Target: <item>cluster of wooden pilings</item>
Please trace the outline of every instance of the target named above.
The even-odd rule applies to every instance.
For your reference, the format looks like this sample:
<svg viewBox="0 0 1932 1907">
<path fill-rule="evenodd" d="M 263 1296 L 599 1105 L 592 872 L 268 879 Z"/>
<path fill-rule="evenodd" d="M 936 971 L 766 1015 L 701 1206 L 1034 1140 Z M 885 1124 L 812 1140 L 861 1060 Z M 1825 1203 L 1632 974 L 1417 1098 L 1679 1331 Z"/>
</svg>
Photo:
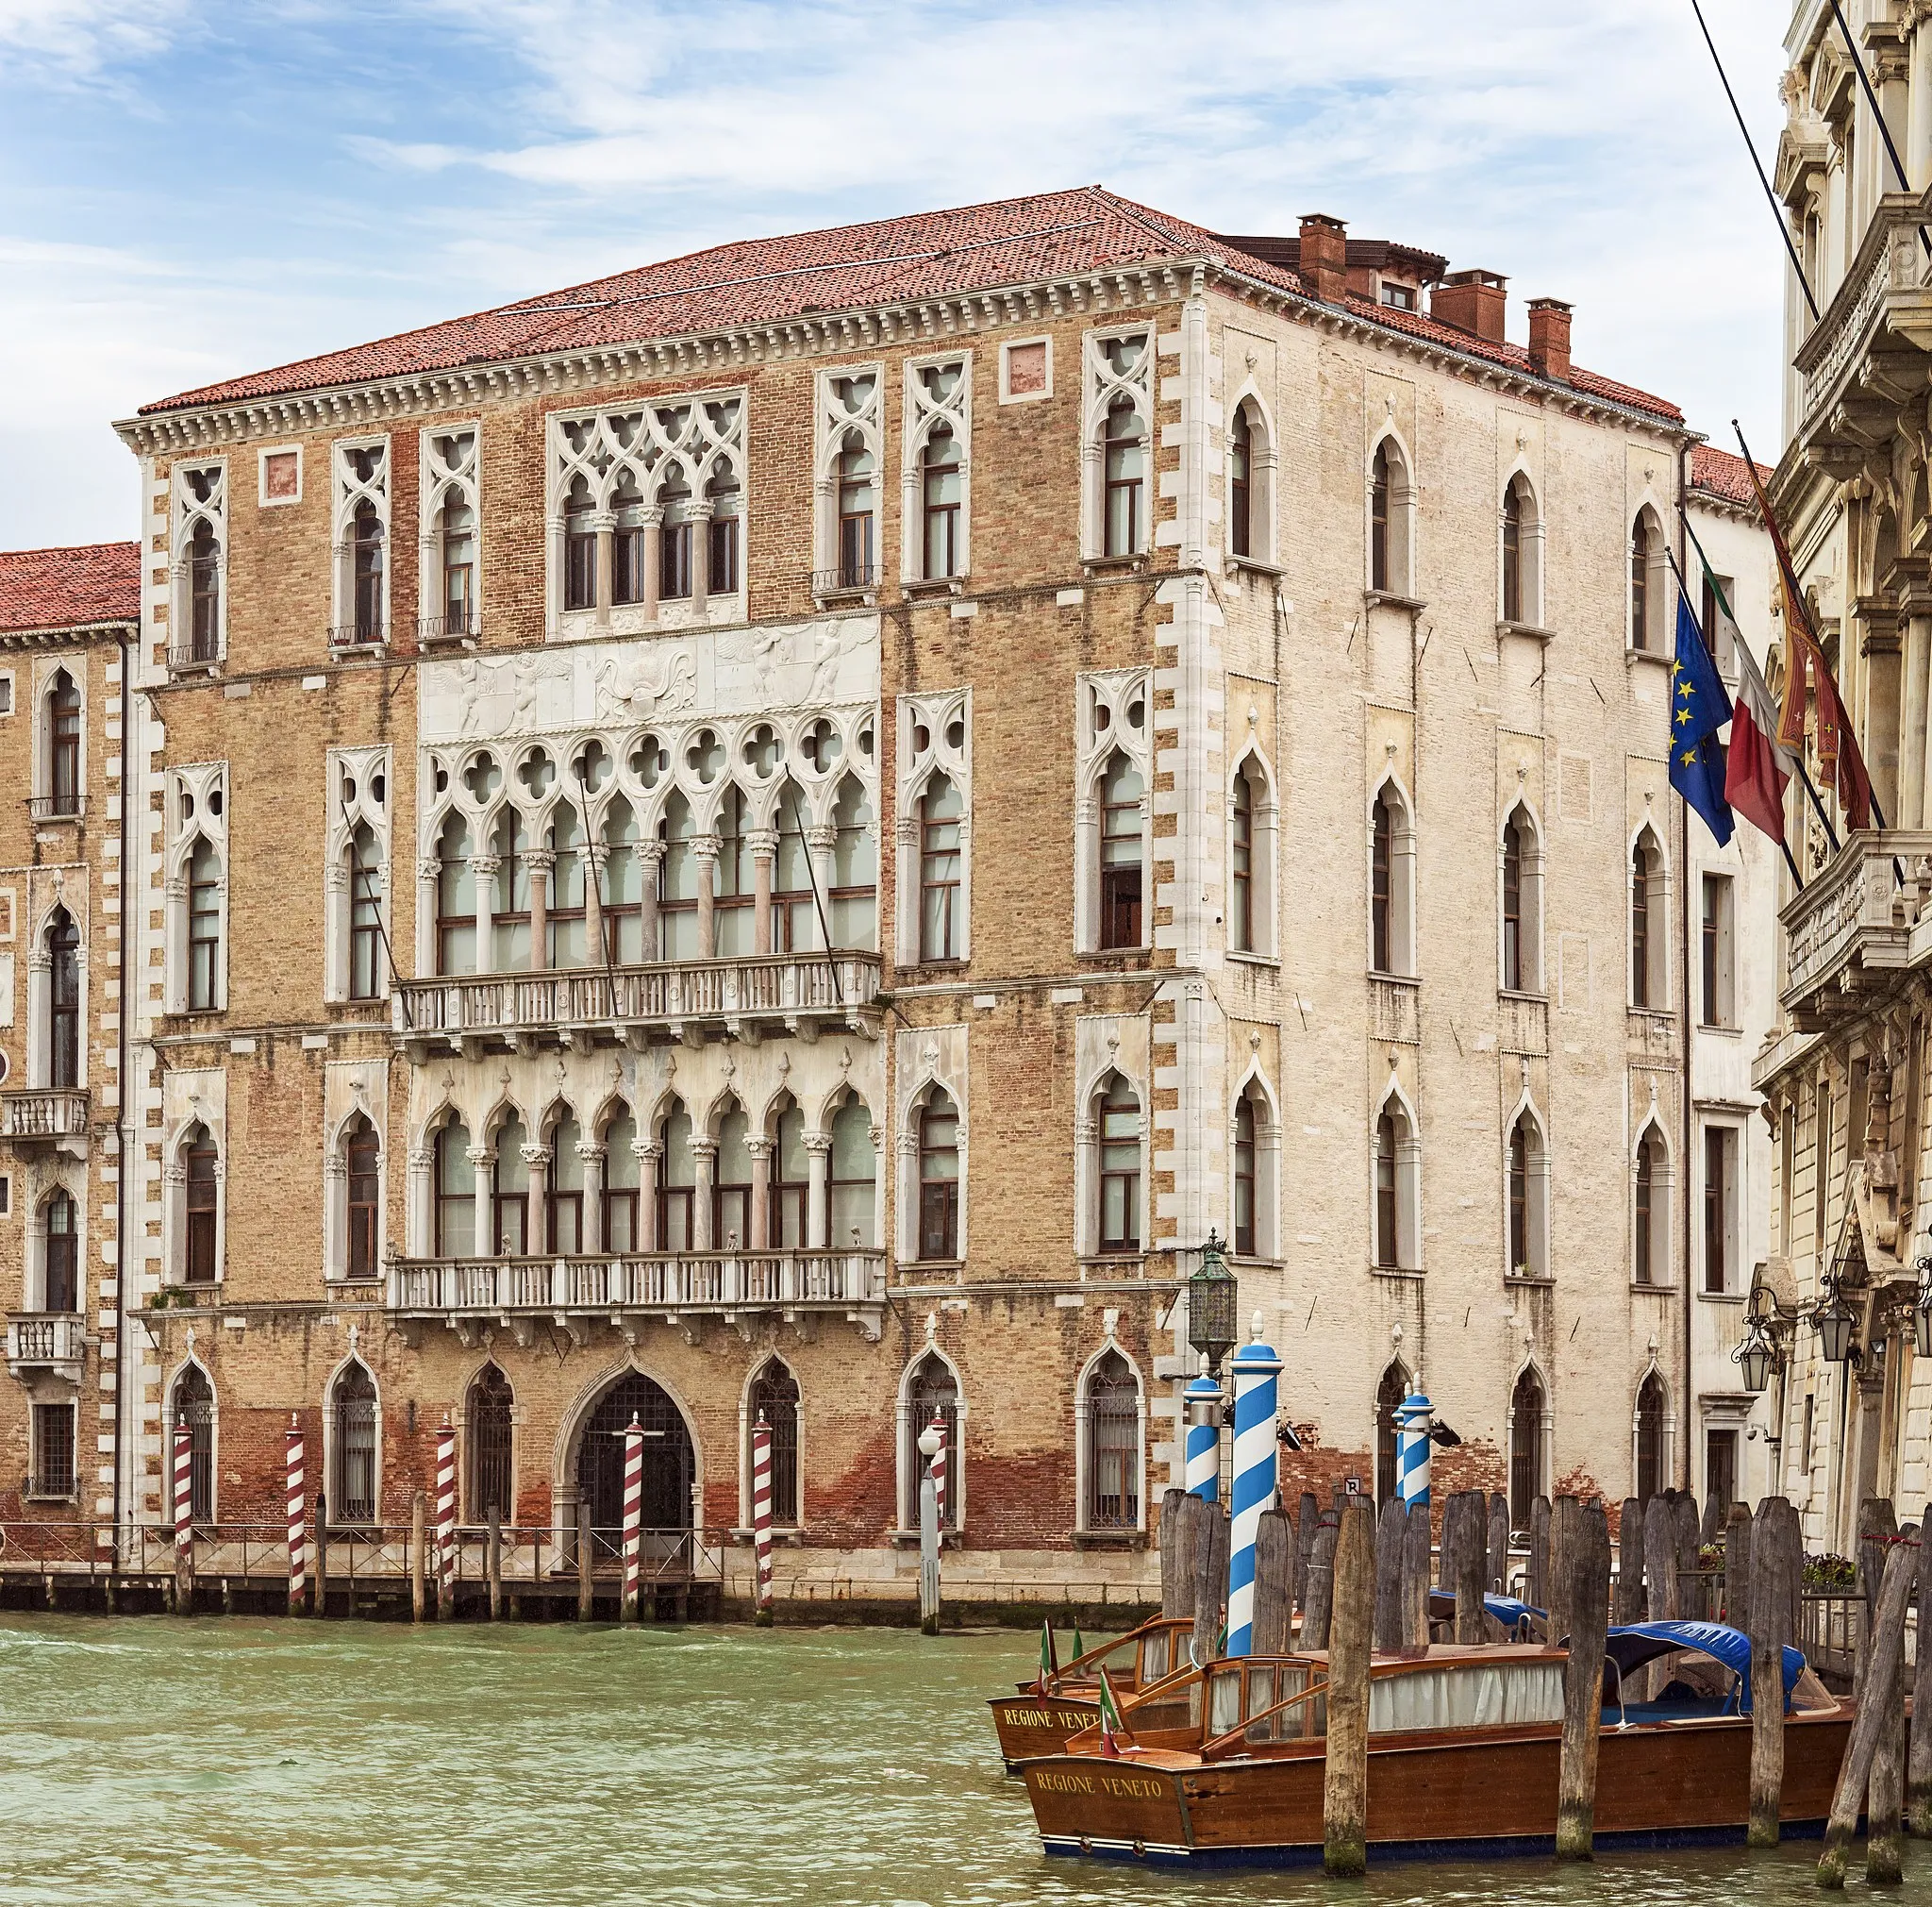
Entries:
<svg viewBox="0 0 1932 1907">
<path fill-rule="evenodd" d="M 1749 1845 L 1778 1844 L 1785 1747 L 1784 1649 L 1800 1642 L 1804 1554 L 1798 1513 L 1783 1497 L 1701 1516 L 1693 1497 L 1674 1492 L 1623 1503 L 1614 1580 L 1608 1518 L 1600 1499 L 1539 1498 L 1533 1508 L 1523 1600 L 1547 1613 L 1546 1639 L 1568 1647 L 1556 1845 L 1559 1859 L 1591 1859 L 1607 1626 L 1615 1621 L 1723 1618 L 1752 1640 Z M 1430 1506 L 1338 1495 L 1328 1507 L 1304 1493 L 1297 1509 L 1264 1512 L 1257 1539 L 1253 1652 L 1328 1651 L 1324 1866 L 1335 1876 L 1364 1872 L 1370 1653 L 1419 1650 L 1435 1639 L 1479 1647 L 1510 1639 L 1485 1609 L 1484 1594 L 1507 1587 L 1511 1537 L 1506 1498 L 1468 1491 L 1443 1501 L 1440 1544 L 1432 1544 Z M 1932 1838 L 1932 1700 L 1914 1703 L 1907 1740 L 1905 1625 L 1914 1594 L 1932 1619 L 1932 1571 L 1915 1524 L 1900 1529 L 1890 1501 L 1873 1497 L 1861 1507 L 1857 1583 L 1867 1606 L 1853 1693 L 1858 1710 L 1838 1782 L 1818 1874 L 1821 1886 L 1841 1887 L 1859 1819 L 1867 1820 L 1867 1881 L 1883 1885 L 1902 1879 L 1901 1829 Z M 1192 1618 L 1195 1660 L 1206 1664 L 1221 1651 L 1230 1535 L 1226 1512 L 1203 1497 L 1168 1490 L 1161 1514 L 1162 1614 Z M 1724 1552 L 1723 1607 L 1712 1607 L 1699 1552 L 1719 1541 Z M 1430 1588 L 1454 1594 L 1454 1619 L 1431 1623 Z"/>
</svg>

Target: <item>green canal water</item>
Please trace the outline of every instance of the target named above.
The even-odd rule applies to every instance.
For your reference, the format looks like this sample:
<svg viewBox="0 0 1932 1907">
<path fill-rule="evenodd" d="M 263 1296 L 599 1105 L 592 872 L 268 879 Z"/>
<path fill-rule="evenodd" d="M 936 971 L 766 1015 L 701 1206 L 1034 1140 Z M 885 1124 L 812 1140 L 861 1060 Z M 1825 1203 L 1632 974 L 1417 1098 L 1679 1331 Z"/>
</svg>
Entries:
<svg viewBox="0 0 1932 1907">
<path fill-rule="evenodd" d="M 1585 1871 L 1531 1861 L 1486 1868 L 1388 1866 L 1352 1888 L 1296 1874 L 1173 1876 L 1041 1857 L 1023 1791 L 1002 1774 L 982 1700 L 1032 1668 L 1034 1638 L 1017 1632 L 927 1639 L 901 1631 L 457 1627 L 11 1615 L 0 1619 L 0 1902 L 157 1907 L 157 1903 L 844 1903 L 1007 1907 L 1007 1903 L 1151 1903 L 1185 1907 L 1268 1901 L 1644 1903 L 1815 1902 L 1814 1849 L 1609 1858 Z M 1905 1891 L 1932 1899 L 1932 1848 Z"/>
</svg>

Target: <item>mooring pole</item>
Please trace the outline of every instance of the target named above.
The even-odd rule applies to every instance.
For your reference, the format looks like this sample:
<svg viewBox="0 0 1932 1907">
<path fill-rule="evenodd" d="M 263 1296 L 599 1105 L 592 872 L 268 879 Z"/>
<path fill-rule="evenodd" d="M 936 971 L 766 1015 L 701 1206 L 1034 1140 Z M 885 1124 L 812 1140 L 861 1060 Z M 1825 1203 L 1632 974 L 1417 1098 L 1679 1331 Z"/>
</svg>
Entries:
<svg viewBox="0 0 1932 1907">
<path fill-rule="evenodd" d="M 1932 1838 L 1932 1673 L 1928 1671 L 1915 1688 L 1906 1789 L 1908 1831 L 1915 1836 Z M 1920 1526 L 1922 1542 L 1917 1552 L 1917 1601 L 1921 1662 L 1932 1672 L 1932 1547 L 1925 1542 L 1924 1532 L 1932 1528 L 1932 1504 L 1928 1504 Z"/>
<path fill-rule="evenodd" d="M 1781 1796 L 1785 1762 L 1783 1650 L 1790 1642 L 1790 1611 L 1793 1599 L 1791 1577 L 1802 1562 L 1790 1542 L 1786 1517 L 1796 1530 L 1796 1516 L 1784 1497 L 1766 1497 L 1757 1511 L 1750 1551 L 1752 1580 L 1749 1599 L 1752 1648 L 1751 1693 L 1753 1707 L 1748 1847 L 1768 1848 L 1779 1845 Z"/>
<path fill-rule="evenodd" d="M 1569 1651 L 1565 1667 L 1564 1718 L 1560 1752 L 1557 1855 L 1560 1860 L 1592 1859 L 1594 1796 L 1602 1722 L 1602 1686 L 1609 1598 L 1610 1548 L 1607 1515 L 1599 1503 L 1582 1507 L 1573 1497 L 1558 1500 L 1577 1507 L 1560 1554 L 1567 1577 L 1563 1597 L 1569 1618 Z"/>
<path fill-rule="evenodd" d="M 425 1618 L 426 1498 L 425 1493 L 419 1490 L 413 1494 L 411 1511 L 411 1535 L 409 1548 L 409 1577 L 412 1621 L 420 1625 Z"/>
<path fill-rule="evenodd" d="M 486 1562 L 489 1591 L 489 1615 L 492 1622 L 502 1618 L 501 1541 L 501 1513 L 499 1507 L 492 1501 L 489 1508 Z"/>
<path fill-rule="evenodd" d="M 1330 1877 L 1357 1877 L 1365 1873 L 1371 1645 L 1376 1568 L 1376 1530 L 1374 1505 L 1367 1497 L 1356 1497 L 1343 1504 L 1336 1535 L 1333 1615 L 1330 1640 L 1324 1797 L 1324 1869 Z"/>
<path fill-rule="evenodd" d="M 1251 1654 L 1276 1655 L 1291 1652 L 1292 1550 L 1294 1539 L 1291 1519 L 1286 1511 L 1274 1507 L 1259 1516 L 1256 1533 Z"/>
</svg>

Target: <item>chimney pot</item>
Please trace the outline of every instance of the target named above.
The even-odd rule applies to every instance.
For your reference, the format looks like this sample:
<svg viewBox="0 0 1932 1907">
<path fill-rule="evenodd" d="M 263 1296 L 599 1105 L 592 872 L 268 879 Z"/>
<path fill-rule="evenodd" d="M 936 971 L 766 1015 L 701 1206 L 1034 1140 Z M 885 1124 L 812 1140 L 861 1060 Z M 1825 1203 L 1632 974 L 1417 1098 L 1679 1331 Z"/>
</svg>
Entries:
<svg viewBox="0 0 1932 1907">
<path fill-rule="evenodd" d="M 1568 382 L 1571 375 L 1571 344 L 1572 305 L 1550 297 L 1529 300 L 1529 333 L 1528 353 L 1530 367 L 1534 375 L 1559 382 Z"/>
<path fill-rule="evenodd" d="M 1300 219 L 1299 275 L 1316 298 L 1325 303 L 1341 303 L 1347 293 L 1346 229 L 1344 222 L 1325 214 L 1307 214 Z"/>
<path fill-rule="evenodd" d="M 1507 277 L 1478 268 L 1448 274 L 1433 293 L 1430 314 L 1438 321 L 1493 343 L 1504 343 L 1507 301 Z"/>
</svg>

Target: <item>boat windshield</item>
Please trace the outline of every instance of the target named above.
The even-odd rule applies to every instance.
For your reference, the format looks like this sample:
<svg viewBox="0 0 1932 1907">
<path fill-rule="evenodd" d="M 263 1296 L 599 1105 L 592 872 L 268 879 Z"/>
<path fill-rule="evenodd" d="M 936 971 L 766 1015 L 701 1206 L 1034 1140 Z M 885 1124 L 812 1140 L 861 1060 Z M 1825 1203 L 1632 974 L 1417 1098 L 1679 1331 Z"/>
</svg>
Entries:
<svg viewBox="0 0 1932 1907">
<path fill-rule="evenodd" d="M 1369 1728 L 1372 1733 L 1561 1722 L 1564 1711 L 1563 1694 L 1565 1666 L 1561 1657 L 1515 1662 L 1473 1660 L 1411 1670 L 1371 1681 Z"/>
</svg>

